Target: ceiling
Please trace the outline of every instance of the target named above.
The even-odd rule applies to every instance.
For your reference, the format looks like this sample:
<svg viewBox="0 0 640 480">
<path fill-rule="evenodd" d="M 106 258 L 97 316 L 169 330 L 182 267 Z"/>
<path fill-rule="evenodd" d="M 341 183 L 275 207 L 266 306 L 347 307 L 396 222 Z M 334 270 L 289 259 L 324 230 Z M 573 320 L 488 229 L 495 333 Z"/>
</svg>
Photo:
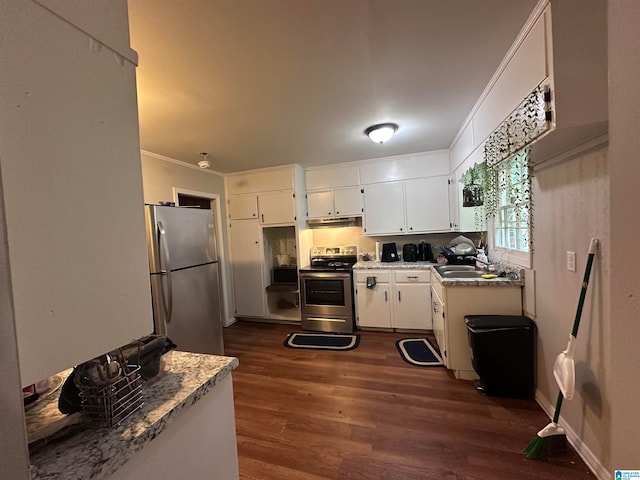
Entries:
<svg viewBox="0 0 640 480">
<path fill-rule="evenodd" d="M 535 5 L 535 0 L 129 0 L 131 46 L 140 54 L 137 74 L 141 145 L 143 150 L 193 164 L 202 159 L 198 152 L 208 151 L 211 169 L 223 173 L 290 163 L 312 166 L 448 148 L 461 125 L 492 76 Z M 384 122 L 396 122 L 400 129 L 386 145 L 374 144 L 362 133 L 367 126 Z"/>
</svg>

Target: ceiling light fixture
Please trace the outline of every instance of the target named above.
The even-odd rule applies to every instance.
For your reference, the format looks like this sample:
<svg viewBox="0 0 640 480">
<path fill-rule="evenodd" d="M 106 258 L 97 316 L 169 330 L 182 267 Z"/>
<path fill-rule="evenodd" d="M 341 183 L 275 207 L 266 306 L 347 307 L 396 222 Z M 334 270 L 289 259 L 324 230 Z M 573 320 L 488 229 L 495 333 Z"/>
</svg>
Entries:
<svg viewBox="0 0 640 480">
<path fill-rule="evenodd" d="M 373 141 L 381 144 L 389 140 L 399 128 L 397 124 L 393 123 L 385 123 L 373 125 L 365 129 L 364 133 Z"/>
<path fill-rule="evenodd" d="M 202 160 L 198 162 L 198 166 L 202 169 L 208 168 L 210 167 L 210 163 L 207 157 L 208 157 L 208 153 L 206 152 L 201 152 L 200 155 L 201 155 L 203 159 Z"/>
</svg>

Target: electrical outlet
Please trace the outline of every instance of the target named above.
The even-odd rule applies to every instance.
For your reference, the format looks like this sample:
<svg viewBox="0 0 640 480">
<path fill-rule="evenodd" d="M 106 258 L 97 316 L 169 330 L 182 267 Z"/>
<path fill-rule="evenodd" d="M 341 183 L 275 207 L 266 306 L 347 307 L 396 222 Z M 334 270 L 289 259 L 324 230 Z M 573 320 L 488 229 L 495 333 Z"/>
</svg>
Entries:
<svg viewBox="0 0 640 480">
<path fill-rule="evenodd" d="M 572 272 L 576 272 L 576 253 L 571 251 L 567 251 L 567 270 Z"/>
</svg>

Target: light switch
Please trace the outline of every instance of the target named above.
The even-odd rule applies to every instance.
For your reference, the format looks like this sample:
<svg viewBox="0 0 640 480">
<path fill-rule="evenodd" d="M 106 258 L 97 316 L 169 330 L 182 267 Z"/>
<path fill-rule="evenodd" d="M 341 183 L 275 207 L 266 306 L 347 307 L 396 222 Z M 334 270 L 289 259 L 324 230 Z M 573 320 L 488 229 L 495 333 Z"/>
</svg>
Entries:
<svg viewBox="0 0 640 480">
<path fill-rule="evenodd" d="M 567 251 L 567 270 L 572 272 L 576 272 L 576 253 L 571 251 Z"/>
</svg>

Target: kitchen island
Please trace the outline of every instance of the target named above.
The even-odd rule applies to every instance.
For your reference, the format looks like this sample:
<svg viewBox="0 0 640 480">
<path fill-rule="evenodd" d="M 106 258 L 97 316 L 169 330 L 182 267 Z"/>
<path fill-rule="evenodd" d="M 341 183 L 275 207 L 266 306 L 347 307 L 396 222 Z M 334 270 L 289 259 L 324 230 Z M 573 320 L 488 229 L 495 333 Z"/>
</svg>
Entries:
<svg viewBox="0 0 640 480">
<path fill-rule="evenodd" d="M 115 480 L 137 478 L 167 479 L 171 478 L 208 479 L 213 478 L 238 479 L 238 469 L 231 373 L 238 365 L 238 358 L 173 351 L 170 355 L 166 373 L 156 381 L 145 384 L 143 388 L 144 406 L 119 425 L 111 428 L 86 428 L 65 439 L 46 445 L 30 456 L 31 479 Z M 30 437 L 38 430 L 65 417 L 57 409 L 59 391 L 26 412 L 27 431 Z"/>
</svg>

